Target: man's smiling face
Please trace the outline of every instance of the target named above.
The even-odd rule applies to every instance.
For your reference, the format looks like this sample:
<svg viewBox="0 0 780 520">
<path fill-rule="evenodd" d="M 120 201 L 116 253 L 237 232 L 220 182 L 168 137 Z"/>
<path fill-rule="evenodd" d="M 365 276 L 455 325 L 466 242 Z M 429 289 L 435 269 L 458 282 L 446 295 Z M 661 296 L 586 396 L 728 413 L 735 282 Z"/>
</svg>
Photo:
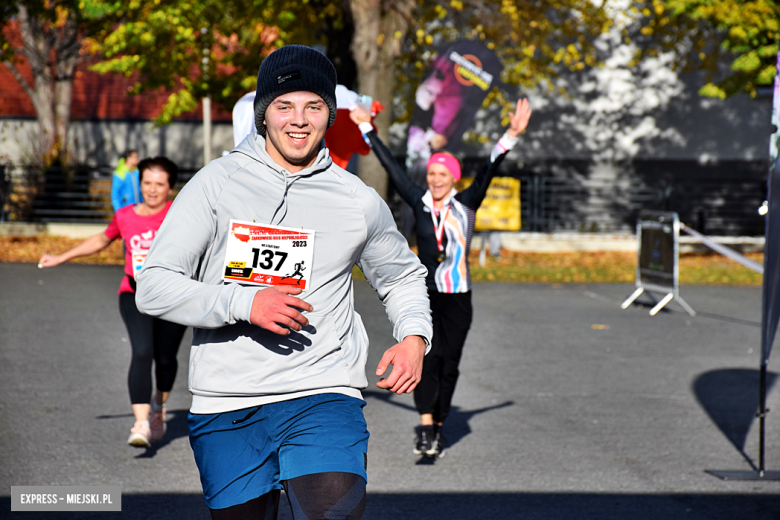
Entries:
<svg viewBox="0 0 780 520">
<path fill-rule="evenodd" d="M 306 91 L 298 91 L 278 96 L 267 108 L 264 122 L 266 126 L 266 151 L 277 164 L 294 173 L 312 165 L 316 158 L 323 138 L 328 126 L 329 110 L 325 102 L 319 95 Z"/>
</svg>

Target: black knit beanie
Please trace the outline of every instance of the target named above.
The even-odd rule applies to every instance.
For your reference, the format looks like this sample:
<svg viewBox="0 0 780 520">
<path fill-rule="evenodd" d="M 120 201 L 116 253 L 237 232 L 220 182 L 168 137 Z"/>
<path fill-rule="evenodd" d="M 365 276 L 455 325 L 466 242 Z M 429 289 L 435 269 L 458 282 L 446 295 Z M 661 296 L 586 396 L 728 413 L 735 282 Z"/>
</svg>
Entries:
<svg viewBox="0 0 780 520">
<path fill-rule="evenodd" d="M 268 105 L 279 96 L 290 92 L 303 91 L 313 92 L 323 98 L 329 110 L 328 129 L 335 121 L 337 109 L 335 89 L 337 84 L 337 76 L 334 66 L 324 54 L 309 47 L 298 45 L 288 45 L 275 50 L 262 62 L 258 73 L 256 95 L 254 102 L 255 122 L 259 134 L 265 137 L 267 129 L 263 123 Z"/>
</svg>

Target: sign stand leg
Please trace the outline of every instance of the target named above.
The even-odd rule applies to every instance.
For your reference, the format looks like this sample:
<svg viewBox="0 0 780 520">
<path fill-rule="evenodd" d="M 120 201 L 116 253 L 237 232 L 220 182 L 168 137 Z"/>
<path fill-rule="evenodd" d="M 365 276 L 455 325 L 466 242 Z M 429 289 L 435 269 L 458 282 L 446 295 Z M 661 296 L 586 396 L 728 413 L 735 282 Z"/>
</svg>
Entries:
<svg viewBox="0 0 780 520">
<path fill-rule="evenodd" d="M 621 304 L 621 308 L 625 310 L 644 292 L 644 288 L 639 287 Z"/>
<path fill-rule="evenodd" d="M 479 263 L 481 267 L 484 267 L 486 259 L 486 244 L 487 240 L 486 238 L 486 234 L 481 234 L 482 236 L 480 253 L 479 258 Z"/>
<path fill-rule="evenodd" d="M 656 306 L 651 309 L 649 315 L 654 316 L 668 303 L 674 298 L 674 293 L 668 293 Z"/>
<path fill-rule="evenodd" d="M 696 312 L 678 295 L 674 297 L 676 302 L 691 316 L 695 316 Z"/>
</svg>

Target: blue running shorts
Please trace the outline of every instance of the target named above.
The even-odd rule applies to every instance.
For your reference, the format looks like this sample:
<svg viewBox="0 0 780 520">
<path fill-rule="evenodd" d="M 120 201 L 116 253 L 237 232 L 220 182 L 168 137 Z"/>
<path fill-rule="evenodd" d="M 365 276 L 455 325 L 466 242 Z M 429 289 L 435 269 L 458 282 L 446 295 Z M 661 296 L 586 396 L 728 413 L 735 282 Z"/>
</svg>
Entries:
<svg viewBox="0 0 780 520">
<path fill-rule="evenodd" d="M 366 479 L 367 445 L 369 436 L 362 409 L 367 404 L 363 400 L 340 394 L 329 393 L 316 395 L 229 412 L 214 414 L 189 414 L 188 419 L 191 445 L 200 474 L 206 505 L 212 509 L 221 509 L 244 503 L 274 490 L 284 489 L 281 482 L 305 475 L 328 472 L 356 473 Z"/>
</svg>

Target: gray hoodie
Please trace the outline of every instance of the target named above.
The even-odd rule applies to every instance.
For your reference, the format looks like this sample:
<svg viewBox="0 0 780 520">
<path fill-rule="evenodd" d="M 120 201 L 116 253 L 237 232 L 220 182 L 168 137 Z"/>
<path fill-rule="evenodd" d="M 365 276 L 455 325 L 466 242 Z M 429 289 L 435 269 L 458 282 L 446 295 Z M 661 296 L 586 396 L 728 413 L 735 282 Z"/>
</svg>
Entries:
<svg viewBox="0 0 780 520">
<path fill-rule="evenodd" d="M 354 307 L 352 268 L 357 263 L 382 300 L 398 341 L 410 335 L 423 336 L 430 345 L 432 327 L 425 280 L 426 270 L 398 232 L 389 209 L 376 192 L 363 184 L 358 178 L 333 164 L 326 148 L 321 149 L 314 165 L 297 173 L 288 172 L 274 162 L 266 152 L 264 138 L 254 132 L 228 155 L 211 162 L 191 179 L 177 197 L 156 236 L 137 281 L 136 301 L 140 312 L 195 327 L 189 365 L 189 388 L 193 396 L 192 413 L 218 413 L 325 392 L 340 393 L 360 398 L 368 383 L 365 372 L 368 338 L 361 319 Z M 224 282 L 226 249 L 230 219 L 315 230 L 310 289 L 298 296 L 312 305 L 315 310 L 305 313 L 310 325 L 285 337 L 248 323 L 254 295 L 261 287 Z"/>
</svg>

